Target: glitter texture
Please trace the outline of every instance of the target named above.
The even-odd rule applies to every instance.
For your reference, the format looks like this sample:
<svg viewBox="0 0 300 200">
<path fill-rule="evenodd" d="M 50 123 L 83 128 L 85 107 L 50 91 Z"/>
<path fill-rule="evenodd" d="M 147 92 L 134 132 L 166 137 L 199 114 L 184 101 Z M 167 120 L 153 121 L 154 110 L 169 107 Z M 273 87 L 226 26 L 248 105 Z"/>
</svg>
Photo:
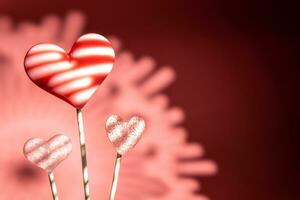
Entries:
<svg viewBox="0 0 300 200">
<path fill-rule="evenodd" d="M 119 116 L 115 115 L 112 115 L 107 119 L 106 124 L 106 129 L 109 140 L 110 140 L 117 151 L 120 155 L 123 155 L 132 149 L 137 143 L 140 139 L 145 128 L 145 123 L 144 119 L 140 118 L 141 117 L 134 116 L 128 121 L 130 122 L 122 122 L 122 120 Z"/>
<path fill-rule="evenodd" d="M 50 172 L 52 172 L 56 166 L 69 156 L 68 155 L 72 152 L 72 145 L 70 140 L 67 136 L 63 135 L 56 135 L 51 138 L 47 141 L 46 142 L 41 139 L 37 138 L 33 138 L 28 140 L 25 144 L 23 150 L 25 157 L 30 161 L 35 164 L 39 167 Z"/>
</svg>

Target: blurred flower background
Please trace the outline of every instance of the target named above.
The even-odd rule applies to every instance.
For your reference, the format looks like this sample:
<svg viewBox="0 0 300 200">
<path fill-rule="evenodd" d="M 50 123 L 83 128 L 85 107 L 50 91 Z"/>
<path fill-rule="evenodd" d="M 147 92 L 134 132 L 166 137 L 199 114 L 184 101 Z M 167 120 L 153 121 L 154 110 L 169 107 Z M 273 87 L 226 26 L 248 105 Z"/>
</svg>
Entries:
<svg viewBox="0 0 300 200">
<path fill-rule="evenodd" d="M 124 1 L 108 1 L 100 0 L 74 1 L 0 0 L 0 94 L 2 107 L 0 117 L 1 136 L 0 153 L 0 195 L 1 199 L 26 199 L 39 182 L 39 194 L 48 196 L 46 176 L 23 160 L 19 147 L 29 135 L 47 138 L 57 132 L 66 132 L 78 144 L 74 109 L 38 88 L 25 76 L 22 64 L 24 53 L 34 42 L 52 41 L 68 49 L 78 35 L 89 32 L 96 32 L 110 37 L 118 51 L 116 68 L 84 110 L 87 133 L 90 169 L 92 177 L 92 194 L 107 196 L 110 181 L 106 174 L 100 179 L 101 173 L 112 173 L 112 148 L 103 135 L 103 121 L 110 111 L 126 116 L 131 114 L 143 112 L 150 126 L 143 141 L 123 162 L 121 184 L 131 185 L 134 191 L 124 187 L 118 193 L 118 199 L 158 198 L 173 199 L 173 195 L 182 195 L 179 199 L 208 198 L 215 200 L 265 200 L 300 199 L 298 190 L 299 170 L 298 150 L 299 114 L 298 103 L 299 61 L 299 13 L 296 1 L 226 0 L 162 0 L 142 1 L 138 0 Z M 67 177 L 76 182 L 81 180 L 75 174 L 80 172 L 77 147 L 73 155 L 57 169 L 59 188 L 66 187 Z M 70 165 L 75 165 L 74 170 L 63 173 Z M 70 190 L 65 197 L 73 192 L 81 194 L 81 190 Z M 23 189 L 16 194 L 14 184 Z M 69 13 L 70 10 L 78 10 L 82 13 Z M 143 162 L 137 164 L 137 155 Z M 160 173 L 154 175 L 158 168 Z"/>
<path fill-rule="evenodd" d="M 183 109 L 171 106 L 168 96 L 161 91 L 174 82 L 176 75 L 172 67 L 166 66 L 157 68 L 154 60 L 150 57 L 143 57 L 136 59 L 132 53 L 122 50 L 120 40 L 114 37 L 110 37 L 117 52 L 117 59 L 112 73 L 100 87 L 97 93 L 93 97 L 84 111 L 87 140 L 91 187 L 91 194 L 93 199 L 103 199 L 108 198 L 114 163 L 114 150 L 106 137 L 104 129 L 104 122 L 108 116 L 115 113 L 127 118 L 135 114 L 143 116 L 147 122 L 147 130 L 142 140 L 134 151 L 125 156 L 121 174 L 120 183 L 117 198 L 124 200 L 170 200 L 203 200 L 209 198 L 199 193 L 200 185 L 194 176 L 209 176 L 215 174 L 218 166 L 212 160 L 200 158 L 205 154 L 201 145 L 187 141 L 188 131 L 181 125 L 185 118 Z M 22 22 L 18 24 L 12 24 L 11 18 L 0 17 L 0 44 L 1 66 L 0 71 L 3 76 L 0 83 L 1 101 L 2 108 L 0 120 L 0 127 L 1 131 L 0 140 L 4 142 L 1 147 L 0 164 L 1 168 L 0 175 L 0 198 L 14 200 L 51 199 L 50 190 L 46 174 L 26 161 L 22 154 L 22 146 L 29 137 L 40 137 L 46 139 L 55 134 L 61 133 L 68 134 L 72 139 L 75 149 L 70 158 L 63 162 L 55 171 L 60 199 L 79 199 L 83 198 L 82 190 L 79 149 L 75 113 L 73 108 L 38 88 L 29 80 L 24 71 L 22 64 L 24 56 L 29 47 L 40 42 L 50 42 L 58 44 L 66 49 L 70 49 L 72 44 L 82 32 L 85 22 L 84 16 L 78 12 L 71 12 L 63 20 L 55 16 L 45 17 L 40 23 Z"/>
</svg>

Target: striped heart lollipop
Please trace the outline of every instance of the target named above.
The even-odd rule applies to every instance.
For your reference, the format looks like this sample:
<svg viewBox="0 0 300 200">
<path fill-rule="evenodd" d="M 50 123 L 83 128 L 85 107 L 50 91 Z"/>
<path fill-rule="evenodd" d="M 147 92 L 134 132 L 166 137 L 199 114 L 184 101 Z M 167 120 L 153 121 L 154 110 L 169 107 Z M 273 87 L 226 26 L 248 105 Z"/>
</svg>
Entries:
<svg viewBox="0 0 300 200">
<path fill-rule="evenodd" d="M 95 92 L 97 88 L 104 80 L 111 71 L 113 66 L 115 55 L 111 43 L 103 36 L 91 33 L 81 36 L 75 43 L 68 54 L 65 50 L 53 44 L 44 43 L 33 46 L 27 53 L 24 60 L 24 64 L 26 72 L 30 79 L 37 85 L 48 92 L 67 102 L 76 108 L 81 109 L 88 101 Z"/>
<path fill-rule="evenodd" d="M 30 161 L 39 167 L 49 172 L 52 172 L 57 165 L 67 158 L 67 156 L 71 153 L 72 149 L 72 145 L 70 140 L 67 136 L 63 135 L 55 135 L 47 141 L 41 140 L 43 139 L 35 138 L 29 139 L 25 144 L 23 150 L 25 157 Z"/>
</svg>

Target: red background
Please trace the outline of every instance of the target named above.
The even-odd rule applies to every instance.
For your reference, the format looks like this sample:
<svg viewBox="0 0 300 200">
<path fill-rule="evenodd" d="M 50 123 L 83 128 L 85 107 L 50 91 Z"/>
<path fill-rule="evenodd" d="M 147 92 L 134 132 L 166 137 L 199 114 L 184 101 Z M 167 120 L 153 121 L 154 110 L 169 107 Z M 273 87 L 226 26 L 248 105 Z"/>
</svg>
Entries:
<svg viewBox="0 0 300 200">
<path fill-rule="evenodd" d="M 297 29 L 299 25 L 296 14 L 296 6 L 287 1 L 276 4 L 272 1 L 225 1 L 220 0 L 178 1 L 142 1 L 138 0 L 124 1 L 57 1 L 41 2 L 30 0 L 25 1 L 1 0 L 0 14 L 9 16 L 17 21 L 30 20 L 38 21 L 42 17 L 49 14 L 56 14 L 63 16 L 68 11 L 76 9 L 85 13 L 88 21 L 85 31 L 118 36 L 123 42 L 123 47 L 138 55 L 151 55 L 161 64 L 169 64 L 175 67 L 178 74 L 178 81 L 167 91 L 174 103 L 185 108 L 187 117 L 186 125 L 190 131 L 190 140 L 200 142 L 205 146 L 207 157 L 216 160 L 219 166 L 219 172 L 215 177 L 201 178 L 204 192 L 214 200 L 291 199 L 298 199 L 297 182 L 298 169 L 296 133 L 296 82 L 298 78 L 296 65 L 299 33 Z"/>
</svg>

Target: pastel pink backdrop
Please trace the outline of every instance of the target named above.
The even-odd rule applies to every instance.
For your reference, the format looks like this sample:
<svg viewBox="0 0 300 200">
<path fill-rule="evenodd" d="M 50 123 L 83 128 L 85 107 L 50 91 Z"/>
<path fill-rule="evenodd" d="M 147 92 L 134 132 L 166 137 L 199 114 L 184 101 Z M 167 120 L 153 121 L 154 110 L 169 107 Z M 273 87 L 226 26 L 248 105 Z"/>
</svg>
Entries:
<svg viewBox="0 0 300 200">
<path fill-rule="evenodd" d="M 133 151 L 124 157 L 121 170 L 120 182 L 117 199 L 154 200 L 201 200 L 208 199 L 201 191 L 200 183 L 193 177 L 212 175 L 216 173 L 217 169 L 215 162 L 209 159 L 203 159 L 204 151 L 200 144 L 187 142 L 188 132 L 182 124 L 185 119 L 184 110 L 170 103 L 168 96 L 162 91 L 176 80 L 176 74 L 172 67 L 168 66 L 157 67 L 153 58 L 144 56 L 137 58 L 131 53 L 122 49 L 120 40 L 115 37 L 110 37 L 117 52 L 117 59 L 112 73 L 99 88 L 97 92 L 85 108 L 84 113 L 92 199 L 103 199 L 108 197 L 112 177 L 115 151 L 107 139 L 104 129 L 104 123 L 107 117 L 112 114 L 118 114 L 126 119 L 137 113 L 146 119 L 147 129 L 142 139 Z M 3 75 L 0 83 L 1 103 L 2 107 L 0 119 L 0 140 L 5 142 L 1 145 L 0 164 L 0 198 L 13 200 L 52 199 L 46 173 L 38 169 L 26 161 L 22 153 L 23 144 L 29 137 L 40 137 L 46 139 L 55 134 L 66 134 L 73 140 L 74 150 L 70 157 L 55 170 L 59 194 L 62 199 L 82 199 L 83 193 L 81 178 L 80 158 L 75 111 L 71 106 L 40 89 L 29 80 L 23 69 L 23 58 L 27 50 L 33 45 L 40 42 L 52 42 L 60 45 L 66 49 L 70 48 L 72 44 L 82 32 L 85 22 L 84 16 L 80 13 L 76 12 L 67 15 L 65 19 L 61 19 L 55 16 L 49 16 L 42 19 L 40 23 L 23 22 L 16 25 L 12 23 L 10 18 L 0 17 L 0 71 Z"/>
</svg>

